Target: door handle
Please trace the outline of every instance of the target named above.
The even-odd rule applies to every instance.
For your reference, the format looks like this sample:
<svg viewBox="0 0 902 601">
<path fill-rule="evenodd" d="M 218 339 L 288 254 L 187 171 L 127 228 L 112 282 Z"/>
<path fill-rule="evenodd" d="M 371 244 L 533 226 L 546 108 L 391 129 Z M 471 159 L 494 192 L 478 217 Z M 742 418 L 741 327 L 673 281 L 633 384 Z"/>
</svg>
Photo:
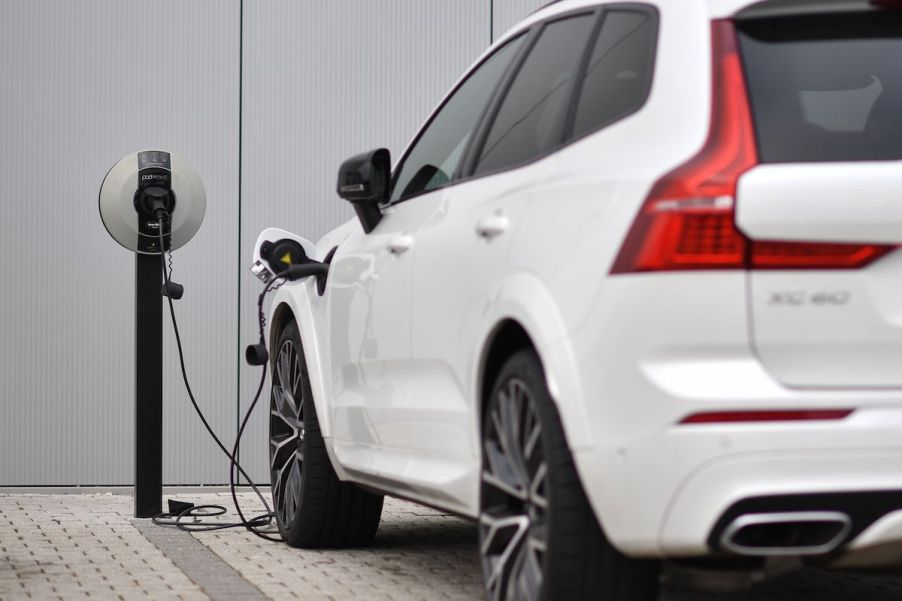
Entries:
<svg viewBox="0 0 902 601">
<path fill-rule="evenodd" d="M 402 234 L 391 237 L 387 245 L 389 251 L 393 254 L 398 255 L 404 253 L 412 247 L 414 240 L 412 236 L 406 234 Z"/>
<path fill-rule="evenodd" d="M 487 239 L 491 239 L 504 233 L 509 228 L 509 219 L 503 215 L 497 214 L 481 219 L 476 226 L 476 233 L 481 237 Z"/>
</svg>

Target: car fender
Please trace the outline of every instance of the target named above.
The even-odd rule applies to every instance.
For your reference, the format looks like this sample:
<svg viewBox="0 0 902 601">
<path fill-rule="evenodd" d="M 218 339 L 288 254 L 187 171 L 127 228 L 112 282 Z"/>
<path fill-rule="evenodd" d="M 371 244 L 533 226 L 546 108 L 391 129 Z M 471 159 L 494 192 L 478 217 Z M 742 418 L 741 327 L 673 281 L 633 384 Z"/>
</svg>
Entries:
<svg viewBox="0 0 902 601">
<path fill-rule="evenodd" d="M 301 282 L 286 284 L 276 290 L 269 312 L 267 338 L 270 342 L 270 353 L 272 359 L 277 351 L 274 347 L 278 333 L 271 330 L 278 312 L 287 309 L 298 325 L 299 331 L 318 420 L 323 437 L 331 438 L 330 413 L 326 405 L 329 392 L 326 388 L 324 374 L 324 367 L 325 354 L 322 350 L 327 341 L 323 340 L 325 323 L 322 303 L 314 301 L 313 297 L 319 300 L 314 277 Z"/>
<path fill-rule="evenodd" d="M 528 272 L 522 271 L 511 274 L 500 283 L 492 297 L 493 301 L 480 328 L 482 344 L 481 351 L 473 355 L 470 374 L 474 374 L 472 391 L 474 399 L 479 399 L 481 392 L 482 366 L 493 341 L 493 335 L 500 324 L 507 320 L 514 320 L 524 329 L 531 339 L 542 363 L 548 388 L 560 414 L 569 445 L 574 450 L 592 443 L 588 427 L 589 422 L 583 399 L 584 395 L 573 350 L 568 340 L 564 319 L 552 294 L 538 277 Z"/>
</svg>

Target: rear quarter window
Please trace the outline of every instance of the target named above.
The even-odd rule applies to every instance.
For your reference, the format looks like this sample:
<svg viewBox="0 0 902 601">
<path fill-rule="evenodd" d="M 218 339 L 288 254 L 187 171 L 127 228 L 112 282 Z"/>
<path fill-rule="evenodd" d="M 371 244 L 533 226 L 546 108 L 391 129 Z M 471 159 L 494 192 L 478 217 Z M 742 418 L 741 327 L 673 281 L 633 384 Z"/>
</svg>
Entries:
<svg viewBox="0 0 902 601">
<path fill-rule="evenodd" d="M 499 108 L 482 148 L 476 165 L 475 174 L 497 171 L 532 160 L 560 146 L 564 138 L 567 114 L 577 73 L 596 20 L 594 12 L 553 21 L 545 25 L 518 71 Z"/>
<path fill-rule="evenodd" d="M 641 108 L 647 99 L 652 82 L 657 33 L 657 18 L 652 10 L 618 10 L 605 11 L 604 20 L 586 66 L 575 115 L 572 137 L 577 138 L 624 118 Z"/>
</svg>

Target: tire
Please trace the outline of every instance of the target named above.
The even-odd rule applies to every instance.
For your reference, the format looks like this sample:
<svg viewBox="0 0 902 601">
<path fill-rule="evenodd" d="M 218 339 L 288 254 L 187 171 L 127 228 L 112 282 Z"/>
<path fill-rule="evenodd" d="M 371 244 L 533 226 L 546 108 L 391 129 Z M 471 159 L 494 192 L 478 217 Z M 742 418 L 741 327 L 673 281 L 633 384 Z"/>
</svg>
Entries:
<svg viewBox="0 0 902 601">
<path fill-rule="evenodd" d="M 335 548 L 361 546 L 371 542 L 379 525 L 384 496 L 369 493 L 351 483 L 341 482 L 334 471 L 324 445 L 312 396 L 305 359 L 297 325 L 293 320 L 280 333 L 272 360 L 272 390 L 270 406 L 270 468 L 274 509 L 279 530 L 285 542 L 294 547 L 314 548 L 329 547 Z"/>
<path fill-rule="evenodd" d="M 493 387 L 483 420 L 479 539 L 487 595 L 490 600 L 652 601 L 658 598 L 659 561 L 631 559 L 618 552 L 607 540 L 586 497 L 567 445 L 558 413 L 547 389 L 541 362 L 532 349 L 516 353 L 505 363 Z"/>
</svg>

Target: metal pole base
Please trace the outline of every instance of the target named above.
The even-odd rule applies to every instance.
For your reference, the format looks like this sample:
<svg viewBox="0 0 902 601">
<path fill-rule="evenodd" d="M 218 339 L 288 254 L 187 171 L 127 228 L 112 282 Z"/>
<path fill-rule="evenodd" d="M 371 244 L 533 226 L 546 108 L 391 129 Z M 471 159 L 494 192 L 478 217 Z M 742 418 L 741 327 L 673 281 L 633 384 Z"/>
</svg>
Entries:
<svg viewBox="0 0 902 601">
<path fill-rule="evenodd" d="M 149 518 L 162 512 L 162 302 L 161 293 L 162 275 L 159 255 L 136 254 L 136 276 L 135 299 L 136 305 L 135 426 L 135 518 Z"/>
</svg>

